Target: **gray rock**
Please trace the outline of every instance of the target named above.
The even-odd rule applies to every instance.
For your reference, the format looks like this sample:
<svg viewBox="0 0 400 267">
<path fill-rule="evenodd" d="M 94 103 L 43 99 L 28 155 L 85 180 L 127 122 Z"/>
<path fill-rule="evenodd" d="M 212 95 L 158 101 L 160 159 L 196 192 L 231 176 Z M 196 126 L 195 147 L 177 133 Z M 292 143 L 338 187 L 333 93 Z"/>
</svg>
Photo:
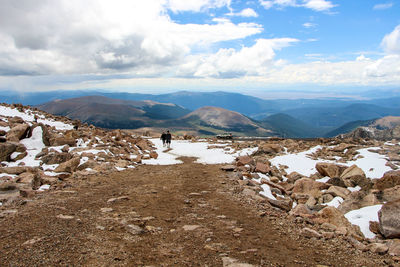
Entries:
<svg viewBox="0 0 400 267">
<path fill-rule="evenodd" d="M 380 231 L 384 237 L 389 238 L 400 238 L 400 199 L 395 201 L 385 203 L 382 207 L 381 209 L 378 213 L 379 222 L 380 226 Z"/>
</svg>

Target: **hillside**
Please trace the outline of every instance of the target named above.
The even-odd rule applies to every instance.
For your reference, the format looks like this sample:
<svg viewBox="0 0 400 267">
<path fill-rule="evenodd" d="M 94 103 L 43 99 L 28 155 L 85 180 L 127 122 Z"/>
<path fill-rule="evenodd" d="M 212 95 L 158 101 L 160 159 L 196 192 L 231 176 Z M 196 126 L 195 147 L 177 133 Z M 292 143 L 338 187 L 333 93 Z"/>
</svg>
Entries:
<svg viewBox="0 0 400 267">
<path fill-rule="evenodd" d="M 232 111 L 221 108 L 215 107 L 206 106 L 198 109 L 188 114 L 179 120 L 201 131 L 216 134 L 225 131 L 231 132 L 237 135 L 247 135 L 252 136 L 257 135 L 264 136 L 268 136 L 272 134 L 272 131 L 263 128 L 256 123 L 252 120 L 237 112 Z"/>
<path fill-rule="evenodd" d="M 314 127 L 309 124 L 305 123 L 286 114 L 280 113 L 269 116 L 260 121 L 260 125 L 266 128 L 273 129 L 278 135 L 282 137 L 295 138 L 300 138 L 319 137 L 324 134 L 324 129 Z"/>
<path fill-rule="evenodd" d="M 38 108 L 52 114 L 66 116 L 72 119 L 77 119 L 101 127 L 113 129 L 120 128 L 129 129 L 133 129 L 141 127 L 157 125 L 158 120 L 173 119 L 183 116 L 190 111 L 174 104 L 159 103 L 152 101 L 136 101 L 115 99 L 102 96 L 86 96 L 84 97 L 60 100 L 55 100 L 38 106 Z"/>
</svg>

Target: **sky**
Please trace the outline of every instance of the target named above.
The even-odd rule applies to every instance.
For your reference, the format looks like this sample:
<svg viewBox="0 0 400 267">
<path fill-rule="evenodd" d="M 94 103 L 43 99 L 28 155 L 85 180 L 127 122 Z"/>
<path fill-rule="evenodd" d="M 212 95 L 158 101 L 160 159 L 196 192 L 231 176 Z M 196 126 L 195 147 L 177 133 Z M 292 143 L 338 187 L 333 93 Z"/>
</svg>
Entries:
<svg viewBox="0 0 400 267">
<path fill-rule="evenodd" d="M 388 89 L 400 91 L 400 0 L 251 0 L 247 1 L 229 0 L 54 0 L 0 0 L 0 90 L 27 92 L 57 90 L 95 89 L 145 93 L 162 93 L 182 90 L 197 91 L 211 91 L 222 90 L 260 96 L 275 93 L 297 91 L 320 96 L 356 95 L 362 91 L 373 91 L 378 94 Z"/>
</svg>

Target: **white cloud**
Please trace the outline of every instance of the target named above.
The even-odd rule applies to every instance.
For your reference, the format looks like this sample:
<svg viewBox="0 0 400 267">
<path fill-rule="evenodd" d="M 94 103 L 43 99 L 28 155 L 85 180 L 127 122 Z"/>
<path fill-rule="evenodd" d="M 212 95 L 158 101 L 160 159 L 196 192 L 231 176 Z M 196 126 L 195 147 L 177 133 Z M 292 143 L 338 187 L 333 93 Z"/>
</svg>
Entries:
<svg viewBox="0 0 400 267">
<path fill-rule="evenodd" d="M 331 1 L 323 0 L 301 0 L 303 1 L 295 0 L 273 0 L 267 1 L 263 0 L 259 0 L 259 2 L 265 9 L 269 9 L 275 6 L 278 8 L 291 7 L 302 7 L 314 10 L 315 11 L 328 11 L 332 8 L 336 6 Z"/>
<path fill-rule="evenodd" d="M 332 2 L 324 0 L 303 0 L 304 2 L 303 6 L 310 9 L 317 11 L 327 11 L 336 6 L 332 3 Z"/>
<path fill-rule="evenodd" d="M 166 11 L 168 7 L 173 6 L 176 11 L 201 9 L 229 5 L 230 1 L 226 0 L 183 1 L 193 6 L 181 6 L 179 1 L 154 0 L 150 1 L 134 1 L 116 0 L 112 2 L 105 0 L 66 0 L 54 1 L 46 0 L 33 3 L 29 0 L 4 0 L 1 5 L 0 14 L 0 75 L 36 75 L 41 74 L 95 73 L 106 74 L 118 72 L 128 72 L 133 75 L 152 72 L 157 69 L 161 72 L 167 67 L 181 63 L 193 48 L 207 47 L 215 43 L 243 38 L 262 32 L 262 26 L 254 23 L 243 23 L 235 24 L 226 19 L 221 20 L 215 19 L 211 24 L 179 24 L 171 20 Z"/>
<path fill-rule="evenodd" d="M 308 28 L 313 28 L 317 26 L 317 24 L 309 22 L 307 22 L 303 24 L 303 27 Z"/>
<path fill-rule="evenodd" d="M 220 49 L 217 53 L 210 55 L 203 55 L 193 56 L 189 58 L 186 64 L 184 64 L 180 70 L 180 75 L 186 76 L 203 77 L 226 78 L 249 76 L 257 76 L 266 74 L 277 62 L 274 61 L 275 55 L 275 51 L 291 45 L 291 44 L 299 41 L 297 39 L 287 38 L 279 38 L 275 39 L 258 39 L 254 45 L 250 47 L 243 47 L 239 50 L 232 49 Z"/>
<path fill-rule="evenodd" d="M 391 54 L 400 54 L 400 25 L 398 25 L 392 32 L 386 35 L 385 36 L 382 41 L 381 44 L 381 45 L 384 49 L 386 53 Z"/>
<path fill-rule="evenodd" d="M 245 8 L 247 9 L 243 9 L 241 12 L 235 13 L 234 12 L 226 14 L 229 16 L 233 16 L 246 17 L 258 17 L 258 14 L 251 8 Z"/>
<path fill-rule="evenodd" d="M 382 4 L 378 4 L 374 5 L 373 9 L 376 10 L 383 10 L 391 8 L 393 5 L 393 3 L 380 3 Z"/>
</svg>

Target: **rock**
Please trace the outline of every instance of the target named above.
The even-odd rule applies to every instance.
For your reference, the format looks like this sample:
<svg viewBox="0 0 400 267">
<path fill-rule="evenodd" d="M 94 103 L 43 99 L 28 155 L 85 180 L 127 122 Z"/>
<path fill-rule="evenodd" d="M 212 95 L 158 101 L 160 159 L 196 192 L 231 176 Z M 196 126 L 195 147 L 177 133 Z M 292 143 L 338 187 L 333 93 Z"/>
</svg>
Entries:
<svg viewBox="0 0 400 267">
<path fill-rule="evenodd" d="M 9 182 L 0 183 L 0 191 L 3 192 L 9 191 L 13 191 L 17 189 L 17 185 L 13 182 L 9 181 Z"/>
<path fill-rule="evenodd" d="M 242 192 L 242 194 L 246 195 L 247 196 L 254 197 L 256 196 L 256 192 L 253 190 L 248 188 L 244 188 Z"/>
<path fill-rule="evenodd" d="M 368 247 L 356 239 L 352 237 L 347 237 L 347 239 L 352 246 L 357 249 L 364 252 L 368 250 Z"/>
<path fill-rule="evenodd" d="M 275 154 L 283 151 L 283 147 L 281 145 L 277 144 L 263 144 L 258 147 L 257 155 L 260 154 Z"/>
<path fill-rule="evenodd" d="M 326 192 L 327 194 L 331 194 L 334 197 L 338 196 L 344 199 L 348 198 L 346 197 L 352 192 L 346 188 L 335 186 L 330 186 L 328 190 Z"/>
<path fill-rule="evenodd" d="M 396 186 L 391 188 L 387 188 L 383 190 L 382 195 L 382 200 L 386 202 L 394 201 L 400 199 L 400 185 L 398 185 Z"/>
<path fill-rule="evenodd" d="M 64 135 L 55 135 L 57 136 L 52 136 L 49 141 L 52 147 L 53 146 L 61 146 L 65 145 L 74 146 L 76 145 L 76 141 L 75 138 L 66 136 Z"/>
<path fill-rule="evenodd" d="M 318 238 L 318 239 L 322 237 L 322 235 L 316 231 L 312 229 L 306 227 L 302 229 L 300 233 L 307 238 Z"/>
<path fill-rule="evenodd" d="M 223 257 L 222 259 L 223 267 L 257 267 L 254 265 L 245 263 L 241 263 L 237 260 L 229 257 Z"/>
<path fill-rule="evenodd" d="M 151 151 L 149 154 L 151 158 L 157 159 L 158 157 L 158 155 L 156 151 Z"/>
<path fill-rule="evenodd" d="M 400 256 L 400 239 L 392 239 L 394 240 L 389 240 L 387 243 L 387 245 L 389 249 L 388 251 L 389 255 L 394 256 Z"/>
<path fill-rule="evenodd" d="M 134 235 L 138 235 L 144 233 L 144 229 L 139 226 L 131 224 L 127 224 L 129 225 L 126 225 L 126 229 L 130 234 Z"/>
<path fill-rule="evenodd" d="M 239 166 L 243 166 L 247 165 L 254 164 L 254 160 L 249 156 L 245 155 L 247 156 L 241 156 L 236 159 L 237 160 L 236 165 Z"/>
<path fill-rule="evenodd" d="M 333 185 L 346 188 L 346 186 L 343 180 L 338 177 L 332 177 L 334 178 L 330 178 L 327 182 L 328 183 L 332 185 Z"/>
<path fill-rule="evenodd" d="M 384 254 L 388 251 L 389 247 L 382 243 L 372 243 L 367 246 L 367 247 L 371 252 L 380 254 Z"/>
<path fill-rule="evenodd" d="M 379 222 L 373 221 L 369 221 L 369 229 L 372 233 L 377 234 L 381 234 L 379 228 Z"/>
<path fill-rule="evenodd" d="M 296 172 L 291 172 L 288 176 L 287 174 L 288 182 L 292 184 L 294 183 L 298 180 L 304 178 L 304 176 Z"/>
<path fill-rule="evenodd" d="M 17 182 L 29 185 L 32 189 L 38 189 L 42 183 L 40 175 L 37 172 L 33 173 L 29 172 L 25 172 L 25 173 L 20 174 L 17 179 Z"/>
<path fill-rule="evenodd" d="M 343 172 L 347 167 L 345 166 L 335 164 L 331 163 L 317 163 L 316 166 L 317 171 L 324 177 L 327 176 L 331 178 L 336 177 L 340 177 Z"/>
<path fill-rule="evenodd" d="M 339 228 L 338 229 L 342 227 L 346 229 L 352 235 L 360 237 L 360 240 L 363 236 L 358 226 L 352 225 L 344 216 L 339 210 L 334 207 L 330 206 L 324 208 L 317 213 L 317 218 L 313 219 L 317 222 L 321 224 L 324 223 L 329 223 L 334 225 Z"/>
<path fill-rule="evenodd" d="M 78 156 L 60 164 L 54 171 L 57 172 L 66 172 L 71 173 L 75 171 L 80 163 L 80 159 Z"/>
<path fill-rule="evenodd" d="M 135 143 L 142 151 L 146 150 L 150 150 L 150 146 L 148 144 L 146 140 L 142 139 L 138 139 L 136 143 Z"/>
<path fill-rule="evenodd" d="M 275 200 L 268 198 L 266 198 L 271 205 L 275 207 L 279 208 L 286 211 L 290 211 L 292 207 L 293 203 L 294 202 L 290 199 Z"/>
<path fill-rule="evenodd" d="M 182 227 L 184 231 L 193 231 L 201 227 L 200 225 L 185 225 Z"/>
<path fill-rule="evenodd" d="M 60 214 L 56 216 L 56 218 L 68 220 L 74 219 L 74 216 Z"/>
<path fill-rule="evenodd" d="M 25 172 L 32 172 L 35 170 L 31 167 L 17 166 L 19 167 L 8 167 L 0 168 L 0 173 L 4 173 L 18 175 Z"/>
<path fill-rule="evenodd" d="M 7 139 L 8 141 L 17 142 L 22 139 L 25 138 L 30 128 L 31 127 L 27 124 L 18 124 L 18 125 L 10 129 L 7 134 Z"/>
<path fill-rule="evenodd" d="M 334 225 L 330 223 L 324 222 L 326 223 L 321 224 L 321 228 L 327 231 L 331 232 L 335 232 L 337 230 L 337 226 Z"/>
<path fill-rule="evenodd" d="M 10 157 L 12 153 L 16 151 L 17 147 L 18 146 L 14 143 L 8 142 L 4 143 L 0 143 L 0 161 L 10 161 Z"/>
<path fill-rule="evenodd" d="M 50 165 L 55 164 L 59 164 L 67 161 L 71 159 L 72 157 L 72 155 L 68 153 L 62 152 L 64 153 L 51 153 L 44 156 L 41 159 L 44 163 Z"/>
<path fill-rule="evenodd" d="M 371 193 L 367 195 L 365 192 L 361 191 L 354 191 L 356 192 L 351 192 L 347 197 L 340 205 L 338 209 L 344 214 L 352 210 L 359 209 L 364 207 L 369 206 L 380 204 L 383 202 L 379 200 L 376 195 Z"/>
<path fill-rule="evenodd" d="M 118 201 L 127 200 L 129 200 L 129 197 L 127 196 L 120 196 L 122 197 L 112 198 L 108 199 L 107 202 L 108 203 L 114 203 Z"/>
<path fill-rule="evenodd" d="M 295 193 L 305 194 L 318 198 L 321 194 L 320 190 L 325 189 L 326 189 L 330 186 L 326 184 L 314 180 L 309 178 L 301 178 L 294 183 L 294 186 L 292 192 Z"/>
<path fill-rule="evenodd" d="M 256 165 L 255 172 L 259 172 L 265 174 L 270 172 L 270 168 L 269 165 L 266 164 L 261 162 L 257 162 Z"/>
<path fill-rule="evenodd" d="M 228 171 L 234 171 L 236 167 L 237 166 L 231 165 L 225 165 L 221 167 L 221 170 Z"/>
<path fill-rule="evenodd" d="M 291 210 L 289 214 L 293 216 L 300 216 L 302 217 L 313 214 L 312 213 L 312 212 L 308 206 L 304 204 L 299 204 Z"/>
<path fill-rule="evenodd" d="M 400 200 L 384 203 L 381 209 L 378 213 L 378 217 L 379 221 L 380 231 L 385 238 L 400 238 Z"/>
<path fill-rule="evenodd" d="M 347 188 L 348 187 L 354 187 L 358 185 L 362 187 L 362 188 L 366 187 L 367 184 L 368 186 L 369 181 L 366 177 L 366 176 L 363 170 L 355 165 L 352 165 L 344 170 L 340 177 L 343 181 Z"/>
<path fill-rule="evenodd" d="M 398 171 L 389 171 L 384 174 L 382 178 L 377 180 L 374 186 L 374 188 L 378 189 L 379 190 L 383 190 L 387 188 L 390 188 L 400 185 L 400 170 L 396 170 Z"/>
</svg>

